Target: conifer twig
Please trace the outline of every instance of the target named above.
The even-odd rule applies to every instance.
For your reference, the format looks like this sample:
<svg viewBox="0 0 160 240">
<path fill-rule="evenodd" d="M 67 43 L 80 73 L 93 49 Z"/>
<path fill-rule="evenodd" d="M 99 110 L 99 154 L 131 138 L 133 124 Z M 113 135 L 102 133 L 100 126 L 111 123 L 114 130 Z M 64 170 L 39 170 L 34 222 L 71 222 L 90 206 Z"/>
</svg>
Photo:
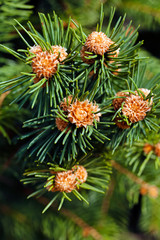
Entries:
<svg viewBox="0 0 160 240">
<path fill-rule="evenodd" d="M 96 240 L 100 240 L 104 239 L 102 237 L 97 230 L 89 225 L 83 220 L 78 216 L 67 209 L 62 209 L 62 214 L 68 217 L 73 221 L 80 227 L 83 229 L 83 233 L 84 237 L 86 237 L 90 235 L 91 236 Z"/>
<path fill-rule="evenodd" d="M 110 204 L 110 200 L 112 196 L 115 186 L 115 183 L 114 179 L 112 179 L 109 185 L 108 191 L 107 191 L 103 201 L 102 203 L 101 212 L 104 213 L 102 214 L 106 216 L 107 215 Z"/>
<path fill-rule="evenodd" d="M 147 184 L 147 183 L 140 178 L 138 177 L 134 174 L 125 168 L 120 165 L 120 164 L 113 160 L 110 161 L 112 165 L 116 170 L 125 175 L 129 178 L 136 183 L 140 185 Z"/>
<path fill-rule="evenodd" d="M 22 222 L 26 222 L 27 220 L 26 216 L 20 212 L 19 212 L 16 210 L 12 208 L 5 204 L 1 204 L 0 208 L 0 212 L 6 215 L 13 216 L 17 219 L 15 220 L 17 220 L 22 223 Z"/>
<path fill-rule="evenodd" d="M 83 229 L 83 233 L 84 237 L 90 236 L 89 235 L 93 237 L 93 239 L 98 240 L 103 240 L 102 234 L 101 236 L 100 234 L 96 229 L 89 225 L 82 219 L 74 213 L 67 209 L 63 208 L 64 209 L 61 209 L 60 213 L 65 216 L 69 218 L 77 225 Z M 48 204 L 48 199 L 44 197 L 40 197 L 40 198 L 35 199 L 44 205 Z M 52 209 L 56 209 L 56 204 L 55 204 L 51 206 Z"/>
<path fill-rule="evenodd" d="M 142 190 L 143 188 L 142 192 L 140 191 L 142 195 L 146 195 L 148 193 L 150 197 L 155 198 L 157 198 L 158 194 L 158 188 L 154 185 L 152 185 L 138 177 L 134 174 L 125 168 L 115 161 L 113 160 L 109 161 L 111 162 L 112 168 L 113 166 L 116 170 L 125 175 L 130 179 L 141 186 Z"/>
<path fill-rule="evenodd" d="M 3 102 L 6 97 L 10 92 L 11 91 L 7 91 L 7 92 L 1 94 L 0 97 L 0 108 L 2 106 Z"/>
</svg>

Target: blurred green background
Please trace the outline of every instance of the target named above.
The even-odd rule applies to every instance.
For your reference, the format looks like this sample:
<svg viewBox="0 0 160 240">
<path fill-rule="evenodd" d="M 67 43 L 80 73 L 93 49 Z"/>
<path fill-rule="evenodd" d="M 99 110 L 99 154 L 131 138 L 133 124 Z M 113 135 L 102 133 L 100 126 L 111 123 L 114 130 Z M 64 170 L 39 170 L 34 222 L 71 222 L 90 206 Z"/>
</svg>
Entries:
<svg viewBox="0 0 160 240">
<path fill-rule="evenodd" d="M 14 157 L 17 152 L 18 147 L 16 137 L 15 128 L 20 131 L 22 123 L 17 121 L 17 106 L 8 107 L 8 102 L 15 97 L 11 95 L 6 98 L 3 105 L 4 110 L 9 108 L 12 113 L 5 121 L 9 124 L 6 126 L 4 121 L 2 121 L 0 139 L 0 240 L 67 240 L 94 239 L 119 240 L 123 239 L 136 240 L 156 240 L 160 239 L 160 206 L 157 200 L 145 198 L 140 195 L 137 198 L 137 203 L 132 204 L 127 195 L 125 190 L 132 187 L 132 182 L 124 175 L 113 175 L 109 190 L 104 196 L 94 193 L 90 193 L 88 197 L 91 203 L 89 207 L 76 201 L 71 204 L 65 204 L 64 208 L 59 212 L 53 207 L 46 212 L 43 216 L 41 212 L 48 199 L 42 198 L 29 200 L 25 199 L 31 190 L 25 187 L 19 182 L 19 178 L 21 171 L 19 164 Z M 81 24 L 87 34 L 96 29 L 96 25 L 99 20 L 101 2 L 103 2 L 105 15 L 104 24 L 104 28 L 107 23 L 111 7 L 116 7 L 116 13 L 113 25 L 120 15 L 127 14 L 126 21 L 126 26 L 132 19 L 134 28 L 140 25 L 139 35 L 138 40 L 144 40 L 144 44 L 140 52 L 140 56 L 149 57 L 147 71 L 148 77 L 152 76 L 160 71 L 160 5 L 160 0 L 108 0 L 104 1 L 94 0 L 50 0 L 42 1 L 0 0 L 0 43 L 11 47 L 16 50 L 25 46 L 19 38 L 13 26 L 15 19 L 19 20 L 25 27 L 29 19 L 36 29 L 40 30 L 38 12 L 49 13 L 52 15 L 53 10 L 64 20 L 64 24 L 67 24 L 69 15 L 77 22 Z M 26 67 L 1 49 L 0 62 L 0 81 L 4 81 L 19 75 Z M 29 113 L 22 110 L 19 114 L 19 120 L 24 120 Z M 6 133 L 2 131 L 2 127 L 7 128 Z M 9 118 L 13 121 L 9 123 Z M 9 139 L 13 139 L 11 144 Z"/>
</svg>

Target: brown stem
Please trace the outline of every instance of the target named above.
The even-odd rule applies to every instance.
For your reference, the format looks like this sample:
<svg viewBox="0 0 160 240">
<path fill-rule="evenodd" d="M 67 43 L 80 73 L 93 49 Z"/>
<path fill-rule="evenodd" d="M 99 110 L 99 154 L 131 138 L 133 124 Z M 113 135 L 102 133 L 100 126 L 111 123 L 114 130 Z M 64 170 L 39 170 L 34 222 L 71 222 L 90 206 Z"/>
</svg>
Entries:
<svg viewBox="0 0 160 240">
<path fill-rule="evenodd" d="M 101 211 L 105 216 L 107 215 L 110 204 L 110 200 L 112 196 L 115 186 L 115 182 L 114 179 L 112 179 L 109 185 L 109 188 L 105 196 L 102 204 Z"/>
<path fill-rule="evenodd" d="M 127 170 L 127 169 L 123 167 L 119 164 L 113 160 L 110 161 L 113 167 L 121 173 L 125 175 L 129 178 L 136 183 L 140 185 L 140 191 L 141 195 L 145 195 L 147 194 L 152 198 L 157 198 L 159 194 L 159 190 L 156 186 L 152 185 L 151 185 L 148 183 L 144 181 L 131 172 Z"/>
<path fill-rule="evenodd" d="M 65 216 L 69 218 L 76 224 L 83 229 L 83 233 L 84 237 L 86 237 L 90 235 L 91 236 L 96 240 L 102 240 L 103 238 L 97 230 L 89 225 L 82 219 L 74 213 L 67 209 L 63 209 L 65 208 L 61 209 L 60 213 Z M 48 204 L 48 199 L 44 197 L 41 197 L 36 200 L 38 201 L 44 205 Z M 50 207 L 55 210 L 57 207 L 57 205 L 55 204 Z"/>
<path fill-rule="evenodd" d="M 7 92 L 1 94 L 0 97 L 0 108 L 2 106 L 3 102 L 6 97 L 10 92 L 11 91 L 7 91 Z"/>
<path fill-rule="evenodd" d="M 7 205 L 3 204 L 1 204 L 0 208 L 0 212 L 1 212 L 6 215 L 13 216 L 20 222 L 23 223 L 21 222 L 25 222 L 27 221 L 27 217 L 23 214 L 13 209 Z"/>
<path fill-rule="evenodd" d="M 146 182 L 141 179 L 131 172 L 125 168 L 120 165 L 120 164 L 113 160 L 110 161 L 113 167 L 121 173 L 125 175 L 133 181 L 138 184 L 141 185 L 147 184 Z"/>
</svg>

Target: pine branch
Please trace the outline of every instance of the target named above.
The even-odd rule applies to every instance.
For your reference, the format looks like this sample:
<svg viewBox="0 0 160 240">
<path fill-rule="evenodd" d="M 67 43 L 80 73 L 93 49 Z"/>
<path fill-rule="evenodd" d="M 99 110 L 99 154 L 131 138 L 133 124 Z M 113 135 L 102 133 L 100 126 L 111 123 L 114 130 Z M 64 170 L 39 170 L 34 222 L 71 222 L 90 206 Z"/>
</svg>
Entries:
<svg viewBox="0 0 160 240">
<path fill-rule="evenodd" d="M 101 208 L 101 211 L 104 216 L 107 216 L 110 205 L 110 201 L 115 188 L 115 184 L 116 184 L 113 178 L 112 177 L 107 191 L 103 200 Z"/>
<path fill-rule="evenodd" d="M 83 233 L 85 237 L 90 236 L 94 237 L 93 238 L 93 239 L 98 240 L 102 240 L 103 238 L 97 230 L 91 226 L 90 226 L 81 218 L 74 213 L 67 209 L 63 208 L 62 208 L 60 212 L 60 214 L 61 214 L 72 220 L 73 222 L 81 228 L 83 229 Z M 48 203 L 48 199 L 44 197 L 41 197 L 37 199 L 37 201 L 44 205 L 47 205 Z M 57 206 L 53 205 L 50 207 L 54 210 L 57 208 L 55 207 Z"/>
<path fill-rule="evenodd" d="M 146 195 L 148 193 L 150 197 L 155 198 L 157 197 L 158 193 L 158 188 L 156 186 L 152 185 L 151 185 L 147 182 L 146 182 L 131 172 L 127 169 L 121 166 L 120 164 L 113 160 L 109 161 L 111 162 L 112 167 L 116 169 L 118 171 L 126 176 L 141 187 L 141 193 L 142 195 Z"/>
</svg>

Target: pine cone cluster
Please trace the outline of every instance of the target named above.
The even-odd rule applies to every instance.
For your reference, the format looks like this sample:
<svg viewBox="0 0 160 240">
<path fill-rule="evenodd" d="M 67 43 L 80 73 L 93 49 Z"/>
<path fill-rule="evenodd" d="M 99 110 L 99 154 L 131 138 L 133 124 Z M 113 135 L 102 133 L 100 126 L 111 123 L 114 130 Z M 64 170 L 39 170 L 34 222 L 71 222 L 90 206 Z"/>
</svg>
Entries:
<svg viewBox="0 0 160 240">
<path fill-rule="evenodd" d="M 32 69 L 35 74 L 36 72 L 36 76 L 39 80 L 43 78 L 49 79 L 56 73 L 57 69 L 58 63 L 62 62 L 67 56 L 68 55 L 65 48 L 55 45 L 56 46 L 52 46 L 52 50 L 48 51 L 43 51 L 41 47 L 38 44 L 37 46 L 33 46 L 30 50 L 30 52 L 36 55 L 32 60 Z"/>
<path fill-rule="evenodd" d="M 61 119 L 62 120 L 58 120 L 58 118 L 56 118 L 56 122 L 57 128 L 61 131 L 63 131 L 67 126 L 67 124 L 72 123 L 70 124 L 75 124 L 77 128 L 83 127 L 87 127 L 89 125 L 93 125 L 94 121 L 94 120 L 99 121 L 100 121 L 100 119 L 101 113 L 99 113 L 100 109 L 98 105 L 95 103 L 89 102 L 88 100 L 82 101 L 77 100 L 77 98 L 72 104 L 72 96 L 70 96 L 66 99 L 65 97 L 63 101 L 63 102 L 60 103 L 60 107 L 61 107 L 63 111 L 65 111 L 66 116 L 69 121 L 68 123 Z"/>
<path fill-rule="evenodd" d="M 153 102 L 153 98 L 149 99 L 146 99 L 146 97 L 150 94 L 150 90 L 142 88 L 137 90 L 139 91 L 134 91 L 135 94 L 130 94 L 127 92 L 118 92 L 116 95 L 117 98 L 114 99 L 112 103 L 114 108 L 116 111 L 122 108 L 121 113 L 121 115 L 127 118 L 129 123 L 130 124 L 135 123 L 142 120 L 146 117 L 146 113 L 150 111 Z M 129 128 L 131 126 L 124 122 L 122 119 L 117 117 L 115 121 L 116 121 L 116 123 L 119 128 L 126 129 L 128 125 Z"/>
<path fill-rule="evenodd" d="M 56 191 L 69 193 L 73 191 L 73 190 L 77 188 L 77 185 L 79 185 L 83 183 L 87 180 L 87 176 L 88 176 L 86 169 L 82 166 L 75 165 L 72 169 L 67 171 L 57 172 L 55 175 L 54 182 L 52 182 L 52 184 L 48 186 L 47 184 L 47 187 L 48 191 L 56 192 Z"/>
<path fill-rule="evenodd" d="M 152 145 L 148 143 L 145 143 L 144 147 L 143 145 L 143 151 L 146 155 L 150 153 L 152 151 L 154 151 L 155 155 L 159 157 L 160 157 L 160 142 L 155 145 Z"/>
<path fill-rule="evenodd" d="M 65 121 L 62 119 L 58 117 L 56 119 L 56 125 L 59 130 L 62 131 L 69 125 L 69 122 Z M 68 132 L 69 128 L 66 130 L 66 134 Z"/>
<path fill-rule="evenodd" d="M 140 189 L 141 196 L 142 195 L 147 195 L 147 194 L 152 198 L 157 198 L 159 194 L 158 188 L 155 186 L 150 185 L 146 184 L 143 184 Z"/>
<path fill-rule="evenodd" d="M 89 34 L 87 38 L 84 46 L 82 47 L 81 51 L 81 55 L 82 61 L 89 64 L 93 64 L 95 60 L 93 59 L 88 59 L 89 56 L 93 56 L 88 53 L 91 53 L 102 56 L 103 55 L 108 52 L 110 57 L 117 57 L 119 53 L 119 49 L 118 49 L 113 52 L 112 52 L 109 50 L 110 46 L 114 44 L 115 43 L 102 32 L 91 32 L 93 33 Z"/>
</svg>

